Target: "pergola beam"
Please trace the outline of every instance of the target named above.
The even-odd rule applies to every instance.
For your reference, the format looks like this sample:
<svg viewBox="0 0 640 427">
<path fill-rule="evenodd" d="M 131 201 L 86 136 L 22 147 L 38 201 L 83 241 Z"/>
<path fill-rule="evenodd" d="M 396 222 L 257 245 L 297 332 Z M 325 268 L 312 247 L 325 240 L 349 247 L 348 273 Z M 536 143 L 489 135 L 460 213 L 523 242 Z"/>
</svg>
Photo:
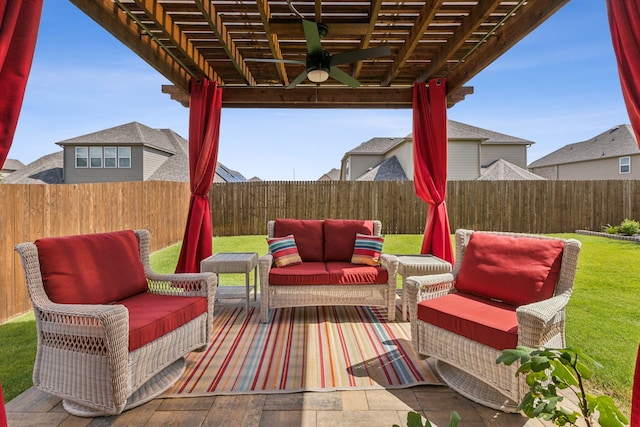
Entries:
<svg viewBox="0 0 640 427">
<path fill-rule="evenodd" d="M 364 49 L 368 48 L 371 39 L 373 35 L 379 12 L 382 6 L 382 0 L 372 0 L 369 15 L 369 25 L 366 33 L 360 45 L 360 49 Z M 354 67 L 353 76 L 354 78 L 358 79 L 362 68 L 362 61 L 358 61 Z"/>
<path fill-rule="evenodd" d="M 282 54 L 277 34 L 274 31 L 270 24 L 271 14 L 270 7 L 267 0 L 256 0 L 256 4 L 262 20 L 264 27 L 267 39 L 272 55 L 274 59 L 282 59 Z M 279 77 L 285 87 L 289 84 L 289 78 L 284 63 L 274 63 Z"/>
</svg>

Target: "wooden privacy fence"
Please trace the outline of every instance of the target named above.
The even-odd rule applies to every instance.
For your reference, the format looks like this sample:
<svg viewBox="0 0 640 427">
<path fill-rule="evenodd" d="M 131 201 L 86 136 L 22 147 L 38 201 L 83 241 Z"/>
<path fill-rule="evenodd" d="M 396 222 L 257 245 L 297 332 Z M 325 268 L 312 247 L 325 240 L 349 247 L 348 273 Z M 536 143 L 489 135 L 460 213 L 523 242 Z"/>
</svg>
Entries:
<svg viewBox="0 0 640 427">
<path fill-rule="evenodd" d="M 620 223 L 625 218 L 640 220 L 640 180 L 611 180 L 607 181 L 450 181 L 447 185 L 447 204 L 451 230 L 462 228 L 538 233 L 572 232 L 578 229 L 599 231 L 603 225 Z M 385 234 L 414 234 L 423 232 L 428 206 L 416 196 L 411 181 L 350 182 L 319 181 L 315 182 L 259 182 L 214 184 L 210 194 L 214 234 L 221 236 L 266 234 L 266 221 L 277 218 L 368 218 L 381 220 Z"/>
<path fill-rule="evenodd" d="M 0 198 L 2 205 L 0 212 L 0 224 L 3 236 L 0 246 L 0 323 L 31 309 L 20 261 L 13 248 L 18 243 L 45 237 L 145 228 L 151 232 L 151 250 L 157 250 L 182 240 L 187 215 L 190 194 L 188 183 L 149 181 L 143 182 L 106 183 L 96 184 L 26 185 L 0 184 Z"/>
<path fill-rule="evenodd" d="M 13 250 L 14 244 L 43 237 L 143 228 L 150 229 L 152 250 L 157 250 L 182 240 L 189 202 L 189 183 L 149 181 L 144 182 L 50 185 L 22 185 L 0 184 L 0 224 L 4 236 L 0 244 L 0 323 L 31 309 L 18 256 Z M 607 223 L 617 224 L 625 218 L 640 220 L 640 181 L 515 181 L 509 182 L 457 181 L 448 183 L 447 201 L 451 230 L 462 228 L 540 233 L 571 232 L 577 229 L 598 230 Z M 280 217 L 297 218 L 368 218 L 381 220 L 386 234 L 422 234 L 428 206 L 415 196 L 412 182 L 261 182 L 214 184 L 210 195 L 214 233 L 219 236 L 238 235 L 266 235 L 266 221 Z"/>
</svg>

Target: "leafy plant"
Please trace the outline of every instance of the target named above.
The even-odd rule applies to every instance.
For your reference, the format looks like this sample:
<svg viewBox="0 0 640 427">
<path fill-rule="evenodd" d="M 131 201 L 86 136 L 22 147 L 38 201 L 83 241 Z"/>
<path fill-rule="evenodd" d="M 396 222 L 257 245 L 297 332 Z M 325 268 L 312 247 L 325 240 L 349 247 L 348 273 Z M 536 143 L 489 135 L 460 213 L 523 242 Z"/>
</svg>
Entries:
<svg viewBox="0 0 640 427">
<path fill-rule="evenodd" d="M 594 413 L 599 413 L 598 422 L 603 427 L 621 427 L 629 422 L 609 396 L 597 396 L 586 393 L 583 380 L 591 378 L 591 371 L 585 362 L 597 367 L 602 366 L 581 351 L 573 348 L 557 349 L 542 348 L 536 349 L 522 346 L 518 346 L 515 350 L 505 350 L 495 362 L 507 365 L 520 361 L 521 365 L 517 371 L 516 375 L 525 375 L 530 390 L 525 396 L 519 406 L 526 416 L 530 418 L 538 418 L 552 422 L 556 425 L 561 426 L 570 425 L 575 426 L 578 418 L 582 416 L 587 426 L 592 427 Z M 560 404 L 565 398 L 558 394 L 559 390 L 571 389 L 578 399 L 579 412 Z"/>
<path fill-rule="evenodd" d="M 421 415 L 412 411 L 407 414 L 407 427 L 432 427 L 431 423 L 427 418 L 424 424 L 422 423 L 422 419 Z M 457 427 L 461 419 L 459 415 L 456 411 L 453 411 L 450 416 L 448 427 Z M 396 423 L 392 427 L 399 427 Z"/>
<path fill-rule="evenodd" d="M 603 231 L 604 232 L 608 234 L 618 234 L 619 230 L 619 227 L 614 225 L 607 224 L 607 225 L 602 227 Z"/>
<path fill-rule="evenodd" d="M 626 218 L 623 220 L 618 228 L 619 232 L 624 235 L 631 236 L 637 234 L 640 229 L 640 222 Z"/>
</svg>

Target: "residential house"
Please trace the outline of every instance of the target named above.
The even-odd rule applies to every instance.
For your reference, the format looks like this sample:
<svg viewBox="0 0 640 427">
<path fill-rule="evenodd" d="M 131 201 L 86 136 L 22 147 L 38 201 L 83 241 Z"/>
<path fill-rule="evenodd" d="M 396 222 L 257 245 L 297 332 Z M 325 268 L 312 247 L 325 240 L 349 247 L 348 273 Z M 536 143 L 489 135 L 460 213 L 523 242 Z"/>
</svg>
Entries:
<svg viewBox="0 0 640 427">
<path fill-rule="evenodd" d="M 531 163 L 528 168 L 531 172 L 552 180 L 602 180 L 625 179 L 640 179 L 640 151 L 631 126 L 627 124 L 622 124 L 614 127 L 588 140 L 567 145 Z"/>
<path fill-rule="evenodd" d="M 479 179 L 486 169 L 500 159 L 520 169 L 527 168 L 527 148 L 533 142 L 454 121 L 448 120 L 448 180 L 472 180 Z M 413 142 L 412 135 L 401 138 L 374 138 L 362 144 L 345 154 L 342 161 L 340 180 L 407 180 L 413 178 Z M 521 180 L 527 173 L 522 169 L 526 173 L 509 174 L 509 176 L 519 176 Z"/>
<path fill-rule="evenodd" d="M 16 159 L 11 159 L 7 158 L 4 164 L 0 170 L 0 182 L 5 178 L 11 174 L 24 167 L 23 163 Z"/>
<path fill-rule="evenodd" d="M 188 141 L 170 129 L 153 129 L 136 122 L 127 124 L 66 140 L 56 143 L 63 147 L 63 151 L 47 155 L 33 162 L 6 178 L 5 183 L 80 183 L 152 180 L 189 182 Z M 218 162 L 214 182 L 245 182 L 246 177 Z"/>
<path fill-rule="evenodd" d="M 332 168 L 330 171 L 322 175 L 318 180 L 319 181 L 332 181 L 339 180 L 340 178 L 340 170 L 336 168 Z"/>
</svg>

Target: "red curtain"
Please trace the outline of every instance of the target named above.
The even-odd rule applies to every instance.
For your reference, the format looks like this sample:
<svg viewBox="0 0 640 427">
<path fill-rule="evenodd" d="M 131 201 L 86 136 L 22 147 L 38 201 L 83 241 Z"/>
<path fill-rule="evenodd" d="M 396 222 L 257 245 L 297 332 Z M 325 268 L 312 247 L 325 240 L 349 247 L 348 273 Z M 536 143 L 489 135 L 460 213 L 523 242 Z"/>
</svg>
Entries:
<svg viewBox="0 0 640 427">
<path fill-rule="evenodd" d="M 208 193 L 213 182 L 217 161 L 221 110 L 222 106 L 222 89 L 217 84 L 206 79 L 198 83 L 194 78 L 191 82 L 190 107 L 189 141 L 190 186 L 191 192 L 189 211 L 181 251 L 176 269 L 176 273 L 189 272 L 199 272 L 200 261 L 212 254 L 212 228 Z"/>
<path fill-rule="evenodd" d="M 637 355 L 633 381 L 632 394 L 631 408 L 630 427 L 640 427 L 640 347 L 639 345 Z"/>
<path fill-rule="evenodd" d="M 413 133 L 414 155 L 414 186 L 417 195 L 429 205 L 421 253 L 425 254 L 430 253 L 453 264 L 453 254 L 450 236 L 450 229 L 445 199 L 446 195 L 447 165 L 447 146 L 446 79 L 435 79 L 429 81 L 428 86 L 423 82 L 414 84 L 413 95 Z"/>
<path fill-rule="evenodd" d="M 618 70 L 623 95 L 630 120 L 638 144 L 640 147 L 640 5 L 637 0 L 607 0 L 608 17 L 613 45 L 617 60 Z"/>
<path fill-rule="evenodd" d="M 24 93 L 32 62 L 42 10 L 43 0 L 0 0 L 0 158 L 0 169 L 4 164 L 11 146 L 23 100 Z"/>
</svg>

